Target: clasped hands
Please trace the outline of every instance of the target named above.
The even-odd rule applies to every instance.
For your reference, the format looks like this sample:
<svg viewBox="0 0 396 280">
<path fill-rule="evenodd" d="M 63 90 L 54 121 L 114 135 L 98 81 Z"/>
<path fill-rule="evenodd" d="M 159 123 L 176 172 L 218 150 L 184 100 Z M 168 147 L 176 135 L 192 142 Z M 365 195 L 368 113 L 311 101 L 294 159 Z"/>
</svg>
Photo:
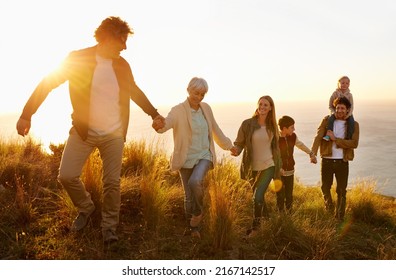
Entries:
<svg viewBox="0 0 396 280">
<path fill-rule="evenodd" d="M 238 156 L 239 153 L 237 152 L 239 152 L 237 147 L 236 146 L 232 146 L 234 147 L 230 148 L 231 155 L 234 156 Z"/>
<path fill-rule="evenodd" d="M 157 130 L 161 129 L 165 127 L 165 118 L 163 116 L 159 115 L 157 115 L 153 120 L 152 126 L 154 130 L 159 131 Z"/>
</svg>

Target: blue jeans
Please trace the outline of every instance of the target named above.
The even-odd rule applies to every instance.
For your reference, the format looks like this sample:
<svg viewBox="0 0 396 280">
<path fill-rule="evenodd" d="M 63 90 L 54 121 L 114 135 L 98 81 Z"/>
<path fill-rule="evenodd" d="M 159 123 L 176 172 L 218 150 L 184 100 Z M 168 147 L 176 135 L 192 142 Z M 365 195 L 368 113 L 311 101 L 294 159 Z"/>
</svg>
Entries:
<svg viewBox="0 0 396 280">
<path fill-rule="evenodd" d="M 265 193 L 270 183 L 274 176 L 275 172 L 275 166 L 273 166 L 261 171 L 253 171 L 252 175 L 255 179 L 253 186 L 254 193 L 253 198 L 253 218 L 254 216 L 253 225 L 253 229 L 259 225 L 261 217 L 263 216 L 268 219 L 269 215 L 268 210 L 265 201 Z"/>
<path fill-rule="evenodd" d="M 257 177 L 255 181 L 253 186 L 254 192 L 254 202 L 263 204 L 265 202 L 264 197 L 266 191 L 275 173 L 275 167 L 273 166 L 261 171 L 253 171 L 253 177 Z"/>
<path fill-rule="evenodd" d="M 203 199 L 203 182 L 206 175 L 209 170 L 212 166 L 212 162 L 208 160 L 202 159 L 192 168 L 183 168 L 179 170 L 179 172 L 184 190 L 185 194 L 184 201 L 185 214 L 188 221 L 191 219 L 192 215 L 197 216 L 202 213 Z"/>
</svg>

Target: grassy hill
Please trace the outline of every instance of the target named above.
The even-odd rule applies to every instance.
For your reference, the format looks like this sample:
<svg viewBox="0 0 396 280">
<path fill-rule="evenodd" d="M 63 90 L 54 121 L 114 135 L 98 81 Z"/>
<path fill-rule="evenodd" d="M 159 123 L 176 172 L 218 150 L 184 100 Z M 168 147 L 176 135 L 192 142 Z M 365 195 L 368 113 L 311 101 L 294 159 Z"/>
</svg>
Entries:
<svg viewBox="0 0 396 280">
<path fill-rule="evenodd" d="M 396 259 L 396 205 L 394 197 L 386 197 L 375 193 L 376 182 L 372 181 L 361 181 L 352 186 L 347 195 L 347 211 L 345 221 L 341 223 L 325 212 L 320 187 L 306 187 L 296 181 L 294 195 L 294 212 L 290 215 L 279 214 L 275 209 L 275 193 L 269 189 L 266 195 L 270 210 L 270 219 L 264 222 L 257 237 L 245 239 L 245 231 L 251 225 L 252 191 L 245 181 L 239 179 L 238 167 L 225 158 L 206 177 L 205 211 L 201 241 L 183 235 L 185 226 L 183 206 L 183 192 L 178 174 L 169 172 L 169 164 L 164 152 L 144 141 L 127 143 L 124 152 L 121 186 L 122 198 L 119 232 L 120 242 L 107 246 L 103 245 L 100 226 L 101 184 L 102 167 L 98 152 L 93 153 L 84 168 L 83 180 L 96 205 L 96 209 L 87 227 L 79 233 L 70 233 L 69 227 L 77 213 L 66 193 L 56 180 L 63 145 L 50 145 L 51 153 L 44 152 L 41 145 L 31 140 L 23 142 L 1 140 L 0 145 L 0 259 L 44 259 L 48 260 L 107 259 L 283 259 L 295 260 Z"/>
</svg>

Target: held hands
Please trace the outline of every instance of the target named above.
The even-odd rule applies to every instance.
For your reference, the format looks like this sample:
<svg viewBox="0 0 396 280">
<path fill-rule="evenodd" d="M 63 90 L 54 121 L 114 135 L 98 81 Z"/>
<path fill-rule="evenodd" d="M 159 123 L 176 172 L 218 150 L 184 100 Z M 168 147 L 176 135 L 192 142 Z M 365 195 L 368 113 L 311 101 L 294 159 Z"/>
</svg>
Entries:
<svg viewBox="0 0 396 280">
<path fill-rule="evenodd" d="M 153 121 L 152 126 L 154 130 L 159 131 L 157 130 L 161 129 L 165 127 L 165 118 L 163 116 L 159 115 L 157 116 L 153 119 Z"/>
<path fill-rule="evenodd" d="M 28 134 L 31 126 L 31 121 L 20 118 L 19 119 L 16 126 L 18 134 L 24 137 L 24 136 Z"/>
<path fill-rule="evenodd" d="M 317 162 L 317 159 L 315 155 L 314 155 L 312 151 L 310 154 L 310 162 L 314 164 L 318 163 Z"/>
<path fill-rule="evenodd" d="M 235 146 L 233 146 L 230 150 L 232 156 L 238 156 L 238 148 Z"/>
</svg>

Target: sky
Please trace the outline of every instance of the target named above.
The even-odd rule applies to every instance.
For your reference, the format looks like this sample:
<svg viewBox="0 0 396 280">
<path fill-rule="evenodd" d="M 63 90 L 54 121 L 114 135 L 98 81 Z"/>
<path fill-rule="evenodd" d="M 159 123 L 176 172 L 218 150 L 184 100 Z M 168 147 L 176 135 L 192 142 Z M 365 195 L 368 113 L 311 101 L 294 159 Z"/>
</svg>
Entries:
<svg viewBox="0 0 396 280">
<path fill-rule="evenodd" d="M 318 0 L 201 0 L 197 1 L 181 0 L 111 0 L 72 0 L 64 1 L 34 0 L 14 0 L 0 2 L 0 58 L 1 82 L 3 99 L 0 105 L 0 113 L 20 112 L 36 85 L 44 76 L 57 67 L 70 51 L 95 45 L 94 31 L 106 16 L 118 16 L 127 21 L 136 33 L 127 41 L 127 49 L 122 54 L 130 63 L 137 83 L 155 106 L 176 104 L 185 100 L 187 84 L 193 76 L 205 77 L 209 84 L 209 91 L 205 99 L 211 103 L 250 102 L 255 104 L 260 96 L 269 94 L 277 101 L 302 101 L 321 100 L 326 108 L 329 97 L 336 87 L 338 78 L 347 74 L 351 80 L 350 88 L 355 100 L 380 99 L 395 99 L 396 47 L 396 2 L 392 0 L 360 1 L 334 0 L 330 1 Z M 56 113 L 63 110 L 70 110 L 66 84 L 51 93 L 44 104 Z"/>
</svg>

